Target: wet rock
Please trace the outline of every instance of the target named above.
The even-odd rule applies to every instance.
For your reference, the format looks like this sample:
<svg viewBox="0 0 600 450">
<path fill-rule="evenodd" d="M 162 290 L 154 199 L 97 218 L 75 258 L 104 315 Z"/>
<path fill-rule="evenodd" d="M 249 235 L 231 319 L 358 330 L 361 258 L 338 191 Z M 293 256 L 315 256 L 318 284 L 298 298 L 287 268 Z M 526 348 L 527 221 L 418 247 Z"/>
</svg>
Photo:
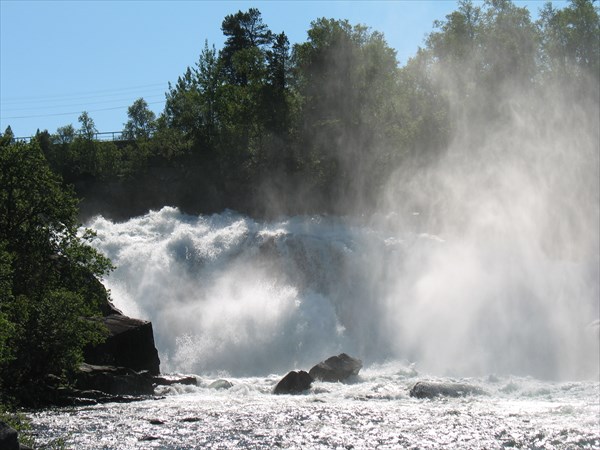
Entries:
<svg viewBox="0 0 600 450">
<path fill-rule="evenodd" d="M 153 380 L 154 384 L 157 385 L 170 386 L 175 384 L 190 385 L 197 385 L 197 381 L 195 377 L 187 376 L 189 377 L 174 378 L 158 377 L 154 377 Z"/>
<path fill-rule="evenodd" d="M 154 375 L 158 375 L 160 362 L 154 341 L 153 330 L 151 322 L 132 318 L 116 313 L 112 313 L 100 319 L 108 330 L 108 336 L 104 343 L 87 347 L 84 351 L 84 362 L 94 365 L 108 365 L 128 368 L 137 371 L 145 370 Z"/>
<path fill-rule="evenodd" d="M 208 386 L 210 389 L 223 390 L 229 389 L 233 387 L 233 383 L 227 380 L 223 379 L 220 379 L 213 382 Z"/>
<path fill-rule="evenodd" d="M 186 417 L 181 420 L 181 422 L 192 423 L 201 421 L 200 420 L 200 418 L 196 417 Z"/>
<path fill-rule="evenodd" d="M 299 393 L 308 389 L 309 389 L 312 383 L 313 379 L 306 371 L 291 371 L 277 384 L 274 390 L 274 394 L 290 394 Z"/>
<path fill-rule="evenodd" d="M 75 387 L 80 390 L 93 390 L 112 395 L 150 395 L 154 394 L 153 378 L 148 371 L 136 371 L 126 367 L 104 366 L 98 366 L 84 363 L 80 366 L 79 371 L 76 376 Z"/>
<path fill-rule="evenodd" d="M 357 375 L 362 367 L 362 361 L 352 357 L 344 353 L 337 356 L 333 356 L 324 361 L 321 362 L 310 369 L 309 373 L 312 378 L 328 382 L 335 382 L 342 381 L 352 376 Z"/>
<path fill-rule="evenodd" d="M 436 382 L 420 381 L 413 386 L 410 391 L 410 397 L 420 398 L 451 397 L 461 397 L 469 395 L 482 395 L 486 392 L 477 386 L 461 383 Z"/>
</svg>

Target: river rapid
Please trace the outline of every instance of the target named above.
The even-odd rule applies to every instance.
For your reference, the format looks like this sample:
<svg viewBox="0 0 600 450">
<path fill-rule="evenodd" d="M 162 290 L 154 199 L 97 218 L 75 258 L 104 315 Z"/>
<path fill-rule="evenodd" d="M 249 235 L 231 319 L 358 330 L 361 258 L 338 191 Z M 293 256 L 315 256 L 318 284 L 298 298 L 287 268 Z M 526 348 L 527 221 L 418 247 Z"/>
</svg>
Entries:
<svg viewBox="0 0 600 450">
<path fill-rule="evenodd" d="M 110 257 L 117 269 L 104 280 L 116 306 L 128 315 L 152 321 L 163 374 L 195 375 L 198 386 L 157 387 L 157 399 L 131 403 L 45 410 L 32 413 L 33 430 L 41 444 L 62 438 L 69 449 L 181 448 L 600 448 L 600 406 L 598 316 L 598 253 L 573 256 L 550 251 L 530 236 L 505 233 L 428 233 L 417 211 L 401 219 L 392 213 L 367 218 L 289 217 L 263 222 L 229 211 L 209 216 L 191 216 L 169 207 L 120 223 L 98 217 L 86 224 L 98 233 L 93 245 Z M 319 361 L 344 351 L 365 363 L 359 375 L 345 383 L 315 383 L 305 394 L 273 396 L 274 385 L 290 370 L 307 370 Z M 410 398 L 409 389 L 420 380 L 462 381 L 481 387 L 487 395 L 427 400 Z M 226 379 L 234 385 L 222 391 L 209 386 L 218 379 Z"/>
<path fill-rule="evenodd" d="M 366 449 L 378 448 L 395 449 L 484 449 L 511 448 L 552 449 L 600 449 L 599 382 L 543 382 L 532 378 L 494 377 L 460 379 L 481 386 L 489 395 L 447 399 L 422 400 L 411 398 L 408 391 L 420 379 L 439 379 L 417 374 L 410 368 L 393 363 L 364 368 L 357 378 L 347 383 L 314 383 L 311 390 L 301 395 L 272 395 L 272 389 L 283 374 L 254 378 L 228 378 L 234 386 L 227 390 L 217 390 L 207 387 L 216 379 L 198 377 L 199 386 L 176 386 L 157 392 L 165 398 L 125 404 L 115 403 L 88 407 L 64 408 L 38 412 L 33 415 L 34 430 L 40 443 L 64 438 L 69 449 L 109 449 L 276 448 L 309 449 L 323 448 Z"/>
</svg>

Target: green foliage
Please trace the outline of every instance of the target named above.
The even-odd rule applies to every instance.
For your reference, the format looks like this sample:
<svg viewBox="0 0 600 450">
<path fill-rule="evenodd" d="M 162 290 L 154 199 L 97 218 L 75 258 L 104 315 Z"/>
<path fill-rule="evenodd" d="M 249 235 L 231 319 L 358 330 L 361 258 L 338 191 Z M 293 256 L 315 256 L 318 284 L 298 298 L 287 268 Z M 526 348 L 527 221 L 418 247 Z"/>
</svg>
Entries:
<svg viewBox="0 0 600 450">
<path fill-rule="evenodd" d="M 5 129 L 5 131 L 3 134 L 0 139 L 0 145 L 6 145 L 14 141 L 14 134 L 10 125 Z"/>
<path fill-rule="evenodd" d="M 263 48 L 272 42 L 272 33 L 262 21 L 261 13 L 255 8 L 251 8 L 246 12 L 239 11 L 235 14 L 226 16 L 222 23 L 221 29 L 226 37 L 225 45 L 220 54 L 223 70 L 230 84 L 245 86 L 249 81 L 249 77 L 254 76 L 252 65 L 260 60 L 256 58 L 255 50 L 262 52 Z"/>
<path fill-rule="evenodd" d="M 537 24 L 540 30 L 542 38 L 542 54 L 543 68 L 553 76 L 565 79 L 571 77 L 592 76 L 597 81 L 600 76 L 600 18 L 598 8 L 592 0 L 571 0 L 570 5 L 561 10 L 554 9 L 550 2 L 540 11 L 540 18 Z"/>
<path fill-rule="evenodd" d="M 80 235 L 77 219 L 77 202 L 72 192 L 62 187 L 60 181 L 47 165 L 37 141 L 33 140 L 30 144 L 16 143 L 0 146 L 0 184 L 3 188 L 0 194 L 0 320 L 5 325 L 0 333 L 2 348 L 0 355 L 0 386 L 4 395 L 9 391 L 21 400 L 36 402 L 35 397 L 26 399 L 25 395 L 35 395 L 37 382 L 50 372 L 62 377 L 70 374 L 81 360 L 83 346 L 102 338 L 103 333 L 97 322 L 86 319 L 98 315 L 100 303 L 106 300 L 106 293 L 96 280 L 111 269 L 110 261 L 87 244 L 93 235 L 90 231 Z"/>
<path fill-rule="evenodd" d="M 0 421 L 4 422 L 18 432 L 18 437 L 19 443 L 33 448 L 37 447 L 34 439 L 31 435 L 31 425 L 29 419 L 24 414 L 12 410 L 0 403 Z M 56 449 L 61 447 L 52 447 Z"/>
<path fill-rule="evenodd" d="M 93 140 L 95 135 L 98 131 L 95 126 L 95 124 L 93 120 L 85 110 L 78 118 L 78 120 L 81 125 L 78 135 L 82 138 L 88 140 Z"/>
<path fill-rule="evenodd" d="M 138 98 L 128 109 L 127 115 L 129 119 L 125 125 L 123 132 L 123 138 L 131 140 L 144 140 L 150 137 L 155 128 L 155 115 L 152 111 L 148 109 L 148 103 L 142 98 Z"/>
<path fill-rule="evenodd" d="M 308 33 L 309 41 L 294 47 L 294 62 L 296 66 L 296 86 L 303 100 L 301 108 L 302 146 L 315 170 L 316 180 L 335 203 L 345 200 L 355 201 L 360 194 L 368 196 L 375 191 L 392 153 L 398 150 L 401 145 L 391 127 L 400 120 L 396 96 L 397 92 L 398 72 L 395 51 L 389 47 L 381 33 L 371 31 L 363 26 L 351 26 L 348 22 L 329 19 L 320 19 L 313 22 Z M 360 173 L 371 173 L 374 177 L 362 177 Z"/>
<path fill-rule="evenodd" d="M 263 21 L 260 11 L 254 8 L 225 16 L 221 26 L 226 41 L 220 50 L 205 42 L 197 62 L 186 69 L 174 84 L 169 84 L 164 111 L 156 120 L 144 99 L 137 99 L 129 109 L 123 135 L 129 142 L 111 143 L 94 141 L 95 125 L 88 113 L 81 114 L 79 133 L 70 125 L 58 129 L 50 139 L 42 131 L 37 139 L 52 169 L 69 182 L 100 180 L 116 183 L 165 166 L 179 171 L 192 170 L 201 175 L 203 187 L 211 186 L 212 197 L 225 199 L 221 207 L 244 207 L 260 195 L 262 187 L 269 185 L 281 196 L 280 203 L 300 204 L 287 197 L 302 191 L 316 209 L 327 210 L 374 204 L 390 174 L 402 167 L 433 162 L 459 132 L 459 124 L 476 120 L 499 124 L 511 116 L 507 93 L 517 90 L 523 93 L 522 101 L 554 88 L 568 93 L 575 101 L 596 102 L 600 94 L 599 10 L 592 0 L 571 0 L 567 8 L 555 9 L 549 4 L 542 8 L 538 22 L 532 22 L 529 11 L 508 0 L 459 1 L 457 9 L 436 23 L 418 53 L 402 67 L 381 33 L 341 20 L 321 18 L 311 22 L 307 40 L 291 48 L 285 32 L 273 33 Z M 205 195 L 190 188 L 187 197 Z M 15 139 L 9 129 L 2 140 Z"/>
<path fill-rule="evenodd" d="M 95 322 L 82 319 L 93 315 L 106 294 L 97 281 L 110 267 L 110 263 L 88 246 L 91 234 L 78 235 L 77 204 L 72 191 L 61 186 L 57 173 L 68 183 L 95 180 L 117 182 L 165 168 L 194 182 L 181 197 L 205 197 L 211 208 L 253 208 L 264 189 L 292 212 L 347 212 L 376 203 L 389 176 L 397 170 L 435 162 L 454 137 L 461 136 L 460 123 L 500 124 L 512 115 L 506 92 L 517 90 L 523 99 L 511 95 L 511 101 L 524 103 L 554 89 L 574 102 L 598 103 L 600 96 L 600 16 L 593 0 L 572 0 L 563 10 L 544 5 L 537 23 L 532 22 L 529 11 L 508 0 L 460 1 L 457 10 L 437 22 L 418 53 L 401 68 L 382 34 L 344 20 L 320 18 L 311 23 L 306 41 L 291 48 L 286 33 L 273 33 L 263 21 L 259 10 L 254 8 L 226 16 L 221 25 L 226 40 L 220 51 L 206 41 L 197 62 L 186 70 L 167 91 L 164 111 L 157 119 L 142 98 L 135 101 L 128 110 L 128 120 L 123 129 L 124 142 L 99 142 L 93 119 L 84 111 L 79 118 L 80 130 L 66 124 L 51 135 L 39 131 L 31 144 L 17 143 L 9 126 L 0 139 L 0 388 L 23 388 L 48 372 L 65 375 L 78 363 L 83 345 L 100 338 Z"/>
</svg>

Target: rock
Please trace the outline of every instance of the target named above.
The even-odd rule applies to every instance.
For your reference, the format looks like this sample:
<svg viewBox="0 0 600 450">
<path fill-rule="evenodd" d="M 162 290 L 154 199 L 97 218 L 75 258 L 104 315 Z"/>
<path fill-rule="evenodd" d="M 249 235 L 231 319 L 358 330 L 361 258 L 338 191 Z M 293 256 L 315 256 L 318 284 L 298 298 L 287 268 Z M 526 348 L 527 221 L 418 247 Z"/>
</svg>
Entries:
<svg viewBox="0 0 600 450">
<path fill-rule="evenodd" d="M 0 449 L 5 450 L 19 450 L 18 436 L 18 432 L 3 421 L 0 421 Z"/>
<path fill-rule="evenodd" d="M 195 377 L 188 376 L 190 377 L 175 378 L 155 377 L 154 376 L 153 381 L 155 385 L 159 385 L 168 386 L 176 384 L 189 385 L 197 385 L 197 381 Z"/>
<path fill-rule="evenodd" d="M 308 389 L 309 389 L 312 383 L 313 379 L 306 371 L 290 371 L 276 386 L 274 392 L 276 394 L 288 394 L 299 393 Z"/>
<path fill-rule="evenodd" d="M 311 368 L 309 372 L 310 376 L 314 379 L 329 382 L 335 382 L 342 381 L 353 375 L 357 375 L 362 367 L 362 361 L 352 357 L 344 353 L 337 356 L 333 356 Z"/>
<path fill-rule="evenodd" d="M 461 383 L 433 382 L 420 381 L 413 386 L 410 391 L 410 396 L 417 398 L 434 398 L 439 396 L 444 397 L 460 397 L 468 395 L 480 395 L 485 394 L 485 391 L 478 387 L 472 385 Z"/>
<path fill-rule="evenodd" d="M 159 419 L 150 419 L 149 422 L 150 424 L 155 425 L 164 425 L 165 423 L 165 422 Z"/>
<path fill-rule="evenodd" d="M 212 389 L 221 390 L 229 389 L 233 387 L 233 383 L 227 380 L 221 379 L 220 379 L 211 383 L 208 387 L 208 388 Z"/>
<path fill-rule="evenodd" d="M 104 366 L 93 365 L 84 363 L 80 367 L 78 374 L 76 376 L 75 387 L 82 391 L 100 391 L 107 394 L 114 395 L 150 395 L 154 394 L 153 378 L 148 371 L 140 371 L 138 372 L 126 367 Z"/>
<path fill-rule="evenodd" d="M 159 374 L 160 361 L 154 342 L 153 331 L 151 322 L 132 318 L 119 314 L 114 313 L 101 318 L 108 330 L 108 336 L 105 342 L 94 346 L 87 347 L 84 351 L 84 361 L 92 365 L 108 365 L 128 368 L 137 371 L 145 370 L 154 375 Z"/>
<path fill-rule="evenodd" d="M 181 418 L 181 422 L 189 423 L 193 423 L 201 421 L 200 420 L 200 418 L 196 417 L 187 417 L 182 419 Z"/>
</svg>

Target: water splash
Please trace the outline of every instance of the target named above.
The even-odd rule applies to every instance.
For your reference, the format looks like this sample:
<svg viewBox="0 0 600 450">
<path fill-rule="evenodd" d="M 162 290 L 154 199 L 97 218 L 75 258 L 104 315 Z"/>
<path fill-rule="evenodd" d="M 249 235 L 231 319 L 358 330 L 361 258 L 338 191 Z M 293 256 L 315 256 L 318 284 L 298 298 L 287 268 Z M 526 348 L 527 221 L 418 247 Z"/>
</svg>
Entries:
<svg viewBox="0 0 600 450">
<path fill-rule="evenodd" d="M 419 368 L 442 374 L 514 373 L 550 377 L 579 377 L 597 374 L 598 349 L 597 336 L 586 325 L 594 319 L 598 280 L 593 278 L 594 263 L 556 260 L 545 255 L 523 262 L 496 239 L 489 239 L 485 245 L 465 245 L 464 239 L 453 243 L 432 235 L 398 231 L 337 218 L 295 217 L 264 224 L 232 212 L 194 218 L 169 207 L 118 224 L 98 217 L 89 224 L 98 234 L 95 245 L 110 257 L 118 268 L 105 280 L 117 306 L 128 314 L 152 320 L 164 370 L 203 374 L 264 375 L 299 368 L 306 369 L 325 357 L 345 350 L 369 363 L 406 359 L 417 362 Z"/>
</svg>

